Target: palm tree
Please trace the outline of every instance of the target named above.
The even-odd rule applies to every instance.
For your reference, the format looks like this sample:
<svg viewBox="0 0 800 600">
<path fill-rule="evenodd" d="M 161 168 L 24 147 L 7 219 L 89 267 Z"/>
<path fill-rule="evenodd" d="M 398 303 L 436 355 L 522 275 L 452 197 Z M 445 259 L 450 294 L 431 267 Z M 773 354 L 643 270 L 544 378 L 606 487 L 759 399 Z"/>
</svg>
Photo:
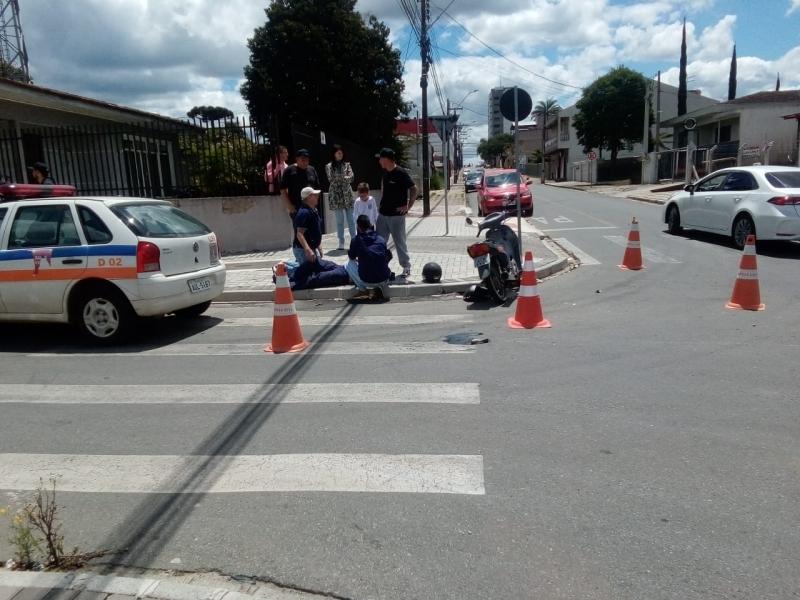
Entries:
<svg viewBox="0 0 800 600">
<path fill-rule="evenodd" d="M 544 161 L 547 123 L 551 117 L 557 115 L 561 108 L 558 102 L 555 98 L 548 98 L 543 101 L 539 101 L 534 109 L 534 114 L 540 122 L 542 127 L 541 170 L 540 179 L 543 184 L 545 179 Z"/>
</svg>

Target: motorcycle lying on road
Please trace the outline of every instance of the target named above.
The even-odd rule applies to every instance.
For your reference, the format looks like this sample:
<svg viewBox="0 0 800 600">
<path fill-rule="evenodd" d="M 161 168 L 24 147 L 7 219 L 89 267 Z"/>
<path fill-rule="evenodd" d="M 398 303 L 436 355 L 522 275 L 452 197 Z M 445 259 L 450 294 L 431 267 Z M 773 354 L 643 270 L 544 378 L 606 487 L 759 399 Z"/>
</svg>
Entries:
<svg viewBox="0 0 800 600">
<path fill-rule="evenodd" d="M 509 288 L 519 287 L 520 270 L 521 264 L 519 250 L 519 240 L 517 235 L 509 226 L 505 225 L 505 220 L 517 214 L 508 210 L 489 214 L 478 225 L 477 237 L 480 237 L 482 231 L 486 232 L 483 241 L 472 244 L 467 248 L 468 255 L 473 259 L 482 283 L 472 286 L 464 295 L 465 300 L 472 301 L 484 296 L 486 291 L 497 303 L 505 303 Z M 472 226 L 473 220 L 467 216 L 466 223 Z"/>
</svg>

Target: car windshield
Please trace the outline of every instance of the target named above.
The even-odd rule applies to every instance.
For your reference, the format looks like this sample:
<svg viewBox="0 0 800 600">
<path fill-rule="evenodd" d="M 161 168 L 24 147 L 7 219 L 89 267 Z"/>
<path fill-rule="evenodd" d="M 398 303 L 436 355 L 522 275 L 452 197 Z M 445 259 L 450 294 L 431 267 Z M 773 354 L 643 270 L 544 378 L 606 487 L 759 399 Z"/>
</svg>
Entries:
<svg viewBox="0 0 800 600">
<path fill-rule="evenodd" d="M 800 188 L 800 171 L 782 171 L 780 172 L 775 172 L 767 173 L 766 177 L 768 181 L 773 187 L 780 188 Z"/>
<path fill-rule="evenodd" d="M 159 238 L 175 238 L 199 236 L 212 233 L 205 225 L 191 216 L 169 204 L 144 203 L 140 204 L 127 204 L 111 207 L 114 214 L 124 222 L 134 234 L 140 237 Z"/>
<path fill-rule="evenodd" d="M 518 183 L 519 179 L 516 172 L 509 172 L 495 175 L 487 176 L 486 181 L 487 187 L 499 187 L 505 185 Z"/>
</svg>

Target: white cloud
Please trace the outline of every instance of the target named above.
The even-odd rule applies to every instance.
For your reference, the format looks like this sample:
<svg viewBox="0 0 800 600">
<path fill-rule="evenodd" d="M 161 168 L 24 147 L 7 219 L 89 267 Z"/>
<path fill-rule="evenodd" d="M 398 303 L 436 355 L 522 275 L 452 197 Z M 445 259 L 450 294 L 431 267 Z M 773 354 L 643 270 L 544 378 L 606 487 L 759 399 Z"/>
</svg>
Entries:
<svg viewBox="0 0 800 600">
<path fill-rule="evenodd" d="M 800 10 L 800 0 L 790 0 L 790 5 L 788 9 L 786 14 L 788 15 L 798 10 Z"/>
<path fill-rule="evenodd" d="M 619 0 L 457 0 L 447 11 L 476 35 L 520 66 L 515 66 L 493 54 L 444 15 L 434 30 L 435 43 L 456 51 L 457 57 L 442 51 L 438 68 L 443 94 L 455 103 L 476 87 L 481 91 L 467 98 L 461 122 L 478 121 L 469 138 L 472 142 L 485 135 L 488 89 L 501 85 L 519 85 L 528 90 L 536 101 L 553 96 L 566 107 L 578 99 L 581 90 L 549 82 L 533 74 L 581 87 L 619 64 L 651 62 L 677 66 L 683 15 L 687 15 L 690 86 L 720 99 L 726 95 L 730 54 L 737 22 L 736 16 L 723 14 L 727 4 L 706 0 L 642 0 L 633 4 Z M 51 2 L 47 0 L 26 0 L 21 9 L 33 75 L 39 84 L 178 117 L 197 104 L 221 104 L 242 115 L 246 109 L 238 91 L 249 56 L 247 41 L 256 26 L 264 24 L 266 1 L 232 0 L 222 3 L 211 0 L 82 0 L 78 2 Z M 739 56 L 739 95 L 773 87 L 777 71 L 782 72 L 783 88 L 800 87 L 800 79 L 794 75 L 800 54 L 799 47 L 772 61 L 752 56 Z M 386 0 L 358 0 L 357 8 L 364 13 L 374 13 L 391 27 L 391 40 L 402 53 L 408 21 L 398 2 Z M 407 99 L 420 105 L 418 50 L 412 41 L 404 75 Z M 695 26 L 692 16 L 718 8 L 717 18 L 700 32 Z M 432 81 L 428 94 L 432 114 L 441 111 Z M 431 13 L 435 20 L 449 0 L 432 0 Z M 677 84 L 677 67 L 664 71 L 664 81 Z M 800 10 L 800 0 L 790 0 L 789 12 Z"/>
</svg>

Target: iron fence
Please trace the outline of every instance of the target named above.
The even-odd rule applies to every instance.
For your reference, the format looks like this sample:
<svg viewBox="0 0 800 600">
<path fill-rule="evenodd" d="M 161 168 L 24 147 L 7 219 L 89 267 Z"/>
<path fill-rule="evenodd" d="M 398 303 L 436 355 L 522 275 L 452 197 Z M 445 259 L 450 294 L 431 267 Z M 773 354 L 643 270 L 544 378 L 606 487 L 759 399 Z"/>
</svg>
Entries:
<svg viewBox="0 0 800 600">
<path fill-rule="evenodd" d="M 158 197 L 191 197 L 264 194 L 266 190 L 263 172 L 270 151 L 267 142 L 245 118 L 211 122 L 195 121 L 164 121 L 130 124 L 109 124 L 80 126 L 26 127 L 16 130 L 0 130 L 0 179 L 13 182 L 29 182 L 26 166 L 39 161 L 47 163 L 57 183 L 75 184 L 80 194 Z"/>
</svg>

